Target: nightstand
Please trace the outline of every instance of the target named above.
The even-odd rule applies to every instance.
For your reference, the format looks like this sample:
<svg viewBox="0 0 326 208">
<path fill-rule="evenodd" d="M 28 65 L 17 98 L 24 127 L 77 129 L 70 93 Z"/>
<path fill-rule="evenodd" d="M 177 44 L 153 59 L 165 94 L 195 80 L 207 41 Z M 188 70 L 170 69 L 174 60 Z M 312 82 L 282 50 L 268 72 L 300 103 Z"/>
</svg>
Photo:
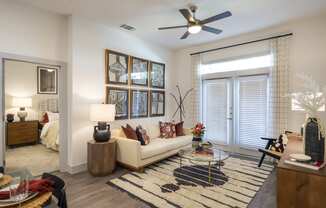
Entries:
<svg viewBox="0 0 326 208">
<path fill-rule="evenodd" d="M 105 176 L 113 172 L 116 166 L 116 141 L 113 137 L 109 141 L 105 142 L 96 142 L 93 140 L 88 142 L 87 154 L 88 160 L 87 162 L 88 170 L 93 176 Z"/>
<path fill-rule="evenodd" d="M 33 121 L 15 122 L 7 122 L 6 125 L 6 144 L 9 146 L 21 145 L 28 144 L 37 143 L 39 139 L 39 135 L 38 126 L 39 122 L 36 120 L 31 120 Z"/>
</svg>

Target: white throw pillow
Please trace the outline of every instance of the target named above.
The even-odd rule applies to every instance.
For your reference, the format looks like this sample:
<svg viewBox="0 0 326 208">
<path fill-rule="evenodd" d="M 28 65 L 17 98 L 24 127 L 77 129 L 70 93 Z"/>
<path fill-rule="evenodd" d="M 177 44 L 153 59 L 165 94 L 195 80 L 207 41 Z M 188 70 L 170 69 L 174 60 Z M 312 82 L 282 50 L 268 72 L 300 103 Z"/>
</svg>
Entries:
<svg viewBox="0 0 326 208">
<path fill-rule="evenodd" d="M 59 120 L 59 113 L 47 112 L 48 118 L 49 118 L 49 122 L 53 122 Z"/>
</svg>

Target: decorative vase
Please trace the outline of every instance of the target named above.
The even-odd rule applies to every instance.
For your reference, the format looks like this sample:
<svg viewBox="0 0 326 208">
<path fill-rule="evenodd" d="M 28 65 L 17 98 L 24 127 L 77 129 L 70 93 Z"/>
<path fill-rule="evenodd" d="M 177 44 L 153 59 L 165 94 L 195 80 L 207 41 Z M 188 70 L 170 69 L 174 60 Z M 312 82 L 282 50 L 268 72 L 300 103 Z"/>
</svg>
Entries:
<svg viewBox="0 0 326 208">
<path fill-rule="evenodd" d="M 10 114 L 10 113 L 6 115 L 7 119 L 7 122 L 13 122 L 14 120 L 14 114 Z"/>
<path fill-rule="evenodd" d="M 199 136 L 193 136 L 192 144 L 192 148 L 195 150 L 199 147 L 201 142 L 202 142 L 202 138 Z"/>
<path fill-rule="evenodd" d="M 311 156 L 312 160 L 314 161 L 323 162 L 324 160 L 325 142 L 325 138 L 321 135 L 318 123 L 318 120 L 315 118 L 309 117 L 305 126 L 305 154 Z"/>
</svg>

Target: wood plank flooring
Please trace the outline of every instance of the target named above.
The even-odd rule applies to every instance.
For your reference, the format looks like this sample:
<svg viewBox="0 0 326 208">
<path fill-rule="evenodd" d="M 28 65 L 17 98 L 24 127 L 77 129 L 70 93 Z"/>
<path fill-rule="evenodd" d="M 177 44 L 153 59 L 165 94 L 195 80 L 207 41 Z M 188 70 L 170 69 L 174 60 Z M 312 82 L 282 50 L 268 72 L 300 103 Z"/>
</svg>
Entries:
<svg viewBox="0 0 326 208">
<path fill-rule="evenodd" d="M 68 207 L 71 208 L 141 208 L 150 208 L 146 204 L 142 202 L 132 198 L 126 193 L 124 193 L 113 188 L 106 184 L 111 178 L 117 177 L 128 172 L 127 170 L 122 168 L 118 168 L 115 173 L 109 176 L 105 177 L 92 177 L 89 173 L 85 172 L 73 175 L 66 173 L 54 173 L 64 179 L 67 185 L 67 189 Z M 276 175 L 274 170 L 270 176 L 266 181 L 260 190 L 256 195 L 247 208 L 276 208 Z"/>
</svg>

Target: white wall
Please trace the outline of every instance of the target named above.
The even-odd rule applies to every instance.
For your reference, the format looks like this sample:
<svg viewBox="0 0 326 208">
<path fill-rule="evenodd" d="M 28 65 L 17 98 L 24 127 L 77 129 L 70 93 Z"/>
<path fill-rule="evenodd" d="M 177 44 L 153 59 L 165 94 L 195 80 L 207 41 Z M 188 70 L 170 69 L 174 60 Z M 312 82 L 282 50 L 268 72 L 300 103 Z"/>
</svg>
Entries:
<svg viewBox="0 0 326 208">
<path fill-rule="evenodd" d="M 171 111 L 169 103 L 171 102 L 168 93 L 171 92 L 171 78 L 173 69 L 172 64 L 172 54 L 166 50 L 148 43 L 132 35 L 132 31 L 128 33 L 120 30 L 110 28 L 79 17 L 74 16 L 70 18 L 71 29 L 70 48 L 72 51 L 71 64 L 72 62 L 71 81 L 72 95 L 70 104 L 71 116 L 71 131 L 72 137 L 69 154 L 69 165 L 72 167 L 81 167 L 85 165 L 87 158 L 87 141 L 92 139 L 93 124 L 89 120 L 89 105 L 92 103 L 99 103 L 104 102 L 105 92 L 105 49 L 110 49 L 124 53 L 142 58 L 164 63 L 166 64 L 166 100 L 167 98 L 166 108 L 167 114 Z M 158 120 L 163 120 L 166 118 L 146 118 L 142 119 L 135 119 L 124 121 L 117 121 L 112 124 L 112 128 L 120 128 L 120 125 L 127 123 L 135 124 L 139 123 L 153 123 L 158 125 Z"/>
<path fill-rule="evenodd" d="M 178 83 L 185 89 L 191 88 L 190 57 L 189 53 L 235 44 L 258 39 L 289 32 L 293 32 L 294 34 L 292 41 L 290 56 L 291 74 L 291 89 L 294 91 L 298 90 L 295 81 L 295 76 L 297 73 L 304 72 L 312 76 L 322 85 L 326 85 L 325 73 L 326 67 L 326 28 L 325 24 L 326 18 L 326 14 L 321 14 L 316 16 L 298 20 L 285 24 L 262 30 L 225 39 L 210 43 L 180 50 L 175 53 L 176 61 L 175 65 L 176 77 L 178 77 L 177 83 Z M 304 122 L 304 113 L 300 112 L 290 112 L 289 119 L 289 129 L 298 131 L 300 129 L 300 125 Z M 190 114 L 192 109 L 191 102 L 187 102 L 186 107 L 188 114 Z M 326 119 L 326 113 L 321 113 L 322 118 Z M 194 125 L 187 121 L 186 125 Z M 187 116 L 192 118 L 191 114 Z"/>
<path fill-rule="evenodd" d="M 32 7 L 30 5 L 16 2 L 11 0 L 1 0 L 0 5 L 0 52 L 8 53 L 59 61 L 66 61 L 67 57 L 67 52 L 66 48 L 67 42 L 67 17 L 40 10 Z"/>
</svg>

